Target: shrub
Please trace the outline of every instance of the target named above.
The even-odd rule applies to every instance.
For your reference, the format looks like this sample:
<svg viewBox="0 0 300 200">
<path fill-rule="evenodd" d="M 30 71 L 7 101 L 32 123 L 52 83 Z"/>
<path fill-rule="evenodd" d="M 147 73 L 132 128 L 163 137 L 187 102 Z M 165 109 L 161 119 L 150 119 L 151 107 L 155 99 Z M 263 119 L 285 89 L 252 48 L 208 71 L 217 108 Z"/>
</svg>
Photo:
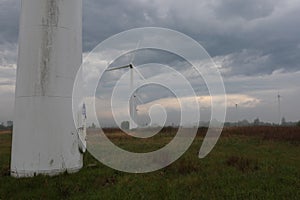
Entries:
<svg viewBox="0 0 300 200">
<path fill-rule="evenodd" d="M 253 160 L 248 158 L 235 156 L 229 156 L 226 161 L 226 165 L 229 166 L 234 167 L 240 171 L 245 172 L 251 171 L 255 171 L 259 169 L 257 160 Z"/>
</svg>

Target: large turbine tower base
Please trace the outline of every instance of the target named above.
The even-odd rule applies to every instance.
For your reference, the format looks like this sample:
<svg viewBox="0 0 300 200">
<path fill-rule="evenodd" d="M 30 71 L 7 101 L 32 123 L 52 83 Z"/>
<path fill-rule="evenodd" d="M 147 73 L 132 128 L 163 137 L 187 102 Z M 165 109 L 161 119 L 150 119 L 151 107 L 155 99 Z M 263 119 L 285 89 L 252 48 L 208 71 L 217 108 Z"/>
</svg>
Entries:
<svg viewBox="0 0 300 200">
<path fill-rule="evenodd" d="M 75 172 L 82 168 L 82 155 L 78 148 L 78 135 L 73 121 L 72 110 L 72 92 L 73 84 L 77 71 L 80 66 L 82 57 L 82 0 L 22 0 L 19 45 L 19 53 L 17 75 L 14 124 L 12 150 L 11 163 L 11 175 L 15 177 L 29 177 L 40 174 L 51 175 L 55 175 L 66 171 L 71 172 Z"/>
</svg>

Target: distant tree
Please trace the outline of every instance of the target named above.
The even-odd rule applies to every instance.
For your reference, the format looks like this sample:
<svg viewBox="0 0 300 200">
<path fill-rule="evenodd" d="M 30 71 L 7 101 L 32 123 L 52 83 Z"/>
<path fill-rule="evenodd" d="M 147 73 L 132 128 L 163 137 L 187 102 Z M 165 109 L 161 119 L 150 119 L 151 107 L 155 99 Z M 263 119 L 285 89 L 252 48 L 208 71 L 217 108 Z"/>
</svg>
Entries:
<svg viewBox="0 0 300 200">
<path fill-rule="evenodd" d="M 6 125 L 8 126 L 6 127 L 12 127 L 13 125 L 13 121 L 7 121 Z"/>
<path fill-rule="evenodd" d="M 229 122 L 225 122 L 224 125 L 226 127 L 230 127 L 231 125 L 231 123 Z M 200 124 L 199 128 L 200 127 L 202 127 L 204 126 Z"/>
<path fill-rule="evenodd" d="M 2 124 L 4 123 L 0 123 L 0 130 L 5 130 L 7 128 Z"/>
<path fill-rule="evenodd" d="M 93 123 L 92 122 L 91 128 L 96 128 L 96 125 Z"/>
<path fill-rule="evenodd" d="M 121 124 L 121 129 L 125 130 L 129 130 L 129 127 L 130 125 L 128 121 L 123 121 Z"/>
<path fill-rule="evenodd" d="M 247 121 L 249 120 L 244 119 L 246 120 L 243 120 L 238 122 L 239 124 L 239 126 L 248 126 L 251 124 Z"/>
<path fill-rule="evenodd" d="M 300 121 L 298 121 L 297 124 L 298 127 L 300 127 Z"/>
<path fill-rule="evenodd" d="M 260 121 L 259 118 L 256 118 L 253 123 L 254 126 L 259 126 L 260 125 Z"/>
<path fill-rule="evenodd" d="M 281 120 L 281 125 L 283 126 L 287 125 L 287 123 L 285 118 L 284 116 Z"/>
</svg>

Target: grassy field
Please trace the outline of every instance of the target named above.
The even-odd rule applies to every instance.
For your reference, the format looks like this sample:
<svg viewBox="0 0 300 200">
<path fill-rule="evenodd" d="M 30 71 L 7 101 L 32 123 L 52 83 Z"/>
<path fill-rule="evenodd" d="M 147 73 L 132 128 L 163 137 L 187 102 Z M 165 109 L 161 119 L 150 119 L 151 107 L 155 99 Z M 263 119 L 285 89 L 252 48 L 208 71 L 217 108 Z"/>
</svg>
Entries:
<svg viewBox="0 0 300 200">
<path fill-rule="evenodd" d="M 84 158 L 84 167 L 78 174 L 65 174 L 55 177 L 38 176 L 30 179 L 14 179 L 9 176 L 9 170 L 11 139 L 11 134 L 7 133 L 0 134 L 0 199 L 104 199 L 296 199 L 300 199 L 300 128 L 264 127 L 248 127 L 244 128 L 229 128 L 225 129 L 218 143 L 209 156 L 204 159 L 198 159 L 197 155 L 202 142 L 205 129 L 201 129 L 193 144 L 184 156 L 168 167 L 159 171 L 147 174 L 130 174 L 116 171 L 105 166 L 93 159 L 92 155 L 86 154 Z M 168 129 L 159 136 L 142 141 L 127 137 L 121 134 L 111 132 L 109 137 L 117 144 L 126 149 L 143 151 L 155 148 L 159 148 L 172 139 L 172 134 L 168 134 Z"/>
</svg>

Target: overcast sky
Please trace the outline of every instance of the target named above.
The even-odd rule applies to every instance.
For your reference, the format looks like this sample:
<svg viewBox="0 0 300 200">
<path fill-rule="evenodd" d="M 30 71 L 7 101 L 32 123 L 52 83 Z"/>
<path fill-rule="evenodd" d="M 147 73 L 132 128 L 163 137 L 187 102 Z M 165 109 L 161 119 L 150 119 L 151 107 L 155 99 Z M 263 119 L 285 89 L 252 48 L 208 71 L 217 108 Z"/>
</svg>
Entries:
<svg viewBox="0 0 300 200">
<path fill-rule="evenodd" d="M 133 28 L 149 26 L 155 26 L 173 29 L 181 32 L 191 37 L 200 43 L 208 52 L 221 70 L 229 97 L 228 112 L 227 120 L 246 119 L 252 121 L 257 117 L 265 121 L 278 122 L 277 97 L 278 91 L 282 96 L 282 113 L 288 121 L 300 121 L 300 109 L 299 105 L 300 99 L 300 28 L 299 24 L 300 14 L 300 0 L 287 0 L 283 1 L 275 0 L 211 0 L 207 1 L 191 0 L 125 0 L 83 0 L 83 37 L 84 55 L 105 39 L 120 32 Z M 0 114 L 0 121 L 6 121 L 13 118 L 14 92 L 16 69 L 20 0 L 0 0 Z M 235 103 L 239 103 L 239 112 L 235 112 Z"/>
</svg>

